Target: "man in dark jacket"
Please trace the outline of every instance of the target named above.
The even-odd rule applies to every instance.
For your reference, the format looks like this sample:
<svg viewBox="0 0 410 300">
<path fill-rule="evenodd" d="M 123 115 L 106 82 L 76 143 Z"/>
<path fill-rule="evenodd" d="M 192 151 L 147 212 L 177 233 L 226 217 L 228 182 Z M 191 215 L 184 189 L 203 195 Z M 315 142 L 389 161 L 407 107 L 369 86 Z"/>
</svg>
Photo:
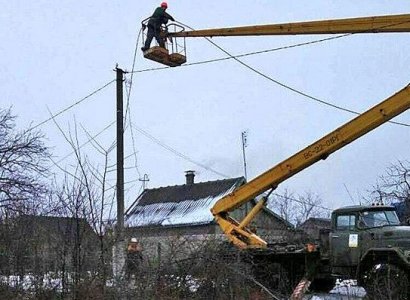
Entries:
<svg viewBox="0 0 410 300">
<path fill-rule="evenodd" d="M 142 249 L 138 242 L 139 241 L 135 238 L 131 238 L 131 240 L 128 245 L 127 250 L 126 271 L 127 278 L 130 279 L 132 275 L 136 276 L 141 266 L 143 258 L 142 255 Z"/>
<path fill-rule="evenodd" d="M 175 21 L 173 17 L 165 12 L 168 7 L 167 2 L 162 2 L 160 7 L 156 8 L 153 14 L 150 18 L 148 24 L 148 29 L 147 36 L 144 47 L 141 48 L 142 51 L 145 51 L 149 49 L 152 41 L 153 37 L 155 37 L 160 47 L 165 48 L 165 44 L 164 39 L 160 37 L 160 29 L 162 24 L 167 24 L 169 20 Z"/>
</svg>

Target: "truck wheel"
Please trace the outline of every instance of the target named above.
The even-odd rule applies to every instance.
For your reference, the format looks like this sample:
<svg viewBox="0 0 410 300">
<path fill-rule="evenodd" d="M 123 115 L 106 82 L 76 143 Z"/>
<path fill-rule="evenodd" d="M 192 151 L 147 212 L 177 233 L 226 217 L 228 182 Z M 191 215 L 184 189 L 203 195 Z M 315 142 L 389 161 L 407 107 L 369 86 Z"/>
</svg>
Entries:
<svg viewBox="0 0 410 300">
<path fill-rule="evenodd" d="M 380 300 L 390 299 L 399 300 L 404 300 L 409 299 L 410 292 L 409 281 L 409 277 L 407 273 L 403 270 L 396 266 L 391 264 L 378 264 L 373 266 L 370 270 L 366 272 L 364 280 L 364 287 L 367 293 L 367 299 Z"/>
<path fill-rule="evenodd" d="M 315 278 L 308 289 L 312 291 L 313 292 L 328 293 L 334 288 L 336 283 L 336 279 L 334 278 Z"/>
</svg>

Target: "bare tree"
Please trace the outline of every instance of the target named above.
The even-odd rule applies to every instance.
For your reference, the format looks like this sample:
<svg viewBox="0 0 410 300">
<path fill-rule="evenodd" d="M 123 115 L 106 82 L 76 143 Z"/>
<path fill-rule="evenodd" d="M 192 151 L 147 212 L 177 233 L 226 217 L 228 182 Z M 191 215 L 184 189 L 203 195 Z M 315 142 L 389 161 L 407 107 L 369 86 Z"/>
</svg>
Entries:
<svg viewBox="0 0 410 300">
<path fill-rule="evenodd" d="M 256 270 L 259 266 L 255 265 L 248 252 L 239 250 L 226 242 L 216 239 L 212 236 L 198 238 L 194 236 L 163 236 L 157 240 L 162 246 L 162 253 L 160 259 L 153 254 L 146 253 L 142 262 L 131 277 L 127 292 L 130 299 L 262 299 L 279 299 L 276 295 L 280 294 L 275 287 L 266 287 L 258 277 Z M 141 239 L 140 243 L 151 243 L 147 240 Z M 274 270 L 270 270 L 270 278 Z"/>
<path fill-rule="evenodd" d="M 381 201 L 386 203 L 401 202 L 410 201 L 410 161 L 397 161 L 399 162 L 390 165 L 387 170 L 385 175 L 381 176 L 378 183 L 371 192 L 373 201 Z"/>
<path fill-rule="evenodd" d="M 276 195 L 270 199 L 269 207 L 273 210 L 279 213 L 279 215 L 287 221 L 297 226 L 301 224 L 308 219 L 312 217 L 325 217 L 328 215 L 328 211 L 322 207 L 322 199 L 316 194 L 312 192 L 308 191 L 300 195 L 297 195 L 286 188 L 282 195 Z"/>
<path fill-rule="evenodd" d="M 298 203 L 298 212 L 296 216 L 296 224 L 297 226 L 301 224 L 308 219 L 313 217 L 315 218 L 324 217 L 328 216 L 329 211 L 325 210 L 322 205 L 322 199 L 317 195 L 312 192 L 308 191 L 297 197 Z"/>
<path fill-rule="evenodd" d="M 388 204 L 399 203 L 398 212 L 399 217 L 403 222 L 410 221 L 410 161 L 397 161 L 396 163 L 392 163 L 387 169 L 385 174 L 379 178 L 378 182 L 369 192 L 369 196 L 364 199 L 366 202 L 373 203 L 379 203 Z"/>
<path fill-rule="evenodd" d="M 109 160 L 109 155 L 113 148 L 105 149 L 83 128 L 93 147 L 103 160 L 103 165 L 97 165 L 86 155 L 82 153 L 78 138 L 77 126 L 72 132 L 65 133 L 57 123 L 55 123 L 71 148 L 75 157 L 75 162 L 70 170 L 60 168 L 65 174 L 63 182 L 58 185 L 55 190 L 55 213 L 59 215 L 68 216 L 79 222 L 75 228 L 79 229 L 74 233 L 75 243 L 71 248 L 72 266 L 65 266 L 64 256 L 61 260 L 63 268 L 68 269 L 73 280 L 71 289 L 74 299 L 82 299 L 91 293 L 99 293 L 104 297 L 106 284 L 110 274 L 110 262 L 111 244 L 110 237 L 107 233 L 107 220 L 111 219 L 115 189 L 107 185 L 107 176 L 110 171 L 108 164 Z M 90 225 L 98 238 L 96 242 L 85 235 L 80 225 L 82 219 Z"/>
<path fill-rule="evenodd" d="M 23 130 L 17 130 L 15 123 L 15 116 L 12 115 L 10 109 L 0 109 L 0 207 L 4 209 L 11 209 L 20 210 L 24 209 L 26 201 L 37 201 L 45 195 L 47 187 L 42 180 L 48 175 L 47 169 L 48 159 L 50 155 L 46 147 L 43 142 L 43 136 L 40 132 L 29 129 Z"/>
</svg>

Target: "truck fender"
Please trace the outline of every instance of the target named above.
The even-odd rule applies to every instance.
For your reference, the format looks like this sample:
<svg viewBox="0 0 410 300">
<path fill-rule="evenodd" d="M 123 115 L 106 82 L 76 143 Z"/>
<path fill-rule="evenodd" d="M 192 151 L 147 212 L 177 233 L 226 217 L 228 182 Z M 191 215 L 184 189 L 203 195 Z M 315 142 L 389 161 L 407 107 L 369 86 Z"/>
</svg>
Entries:
<svg viewBox="0 0 410 300">
<path fill-rule="evenodd" d="M 357 267 L 356 273 L 356 277 L 360 285 L 364 272 L 376 264 L 382 263 L 386 263 L 395 265 L 404 270 L 410 271 L 410 262 L 406 258 L 402 252 L 395 248 L 369 248 L 362 257 Z"/>
</svg>

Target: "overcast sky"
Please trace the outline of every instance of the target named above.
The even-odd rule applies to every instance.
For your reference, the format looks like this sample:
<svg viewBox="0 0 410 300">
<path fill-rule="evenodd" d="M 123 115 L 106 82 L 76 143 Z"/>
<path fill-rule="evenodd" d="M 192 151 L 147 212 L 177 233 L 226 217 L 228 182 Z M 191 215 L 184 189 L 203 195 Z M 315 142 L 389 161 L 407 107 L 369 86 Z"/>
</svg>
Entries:
<svg viewBox="0 0 410 300">
<path fill-rule="evenodd" d="M 328 107 L 285 89 L 252 72 L 233 60 L 135 74 L 130 102 L 131 119 L 133 123 L 139 174 L 149 174 L 149 188 L 185 183 L 184 170 L 196 170 L 196 182 L 225 178 L 188 161 L 186 157 L 230 177 L 243 176 L 241 131 L 248 130 L 248 145 L 246 149 L 249 179 L 258 175 L 352 118 L 351 114 Z M 115 78 L 114 68 L 116 63 L 130 72 L 141 20 L 152 14 L 159 1 L 98 0 L 78 1 L 32 1 L 14 0 L 3 2 L 0 14 L 0 72 L 1 108 L 11 107 L 18 118 L 18 126 L 26 127 L 37 124 L 50 116 L 47 107 L 55 113 L 71 105 Z M 346 108 L 362 112 L 409 84 L 410 47 L 409 34 L 355 35 L 311 45 L 246 57 L 243 61 L 274 79 L 308 94 Z M 322 196 L 325 205 L 333 208 L 359 201 L 393 162 L 409 159 L 410 127 L 386 124 L 371 133 L 285 182 L 278 189 L 279 194 L 285 188 L 300 194 L 308 190 Z M 340 1 L 316 0 L 304 2 L 294 0 L 284 1 L 216 1 L 170 0 L 168 12 L 178 20 L 197 29 L 393 14 L 409 13 L 409 0 L 400 1 L 350 0 Z M 65 131 L 81 125 L 94 135 L 115 120 L 115 83 L 56 118 Z M 296 37 L 239 37 L 213 38 L 215 42 L 235 55 L 320 39 L 326 36 L 300 36 Z M 227 56 L 202 38 L 187 39 L 188 63 Z M 72 152 L 55 125 L 51 121 L 41 127 L 57 160 Z M 132 156 L 126 160 L 126 182 L 136 180 L 139 176 Z M 97 138 L 106 148 L 115 140 L 115 125 Z M 136 198 L 141 182 L 127 184 L 127 206 Z M 138 50 L 135 70 L 161 66 L 144 59 Z M 126 155 L 133 153 L 131 130 L 126 131 Z M 102 159 L 90 146 L 82 148 L 98 164 Z M 395 120 L 410 123 L 410 113 L 406 112 Z M 73 161 L 70 156 L 59 164 L 69 169 Z M 88 140 L 86 134 L 79 128 L 80 143 Z M 110 157 L 115 164 L 115 150 Z M 116 184 L 113 176 L 109 184 Z M 175 150 L 186 158 L 175 155 Z M 164 144 L 174 150 L 164 149 Z"/>
</svg>

